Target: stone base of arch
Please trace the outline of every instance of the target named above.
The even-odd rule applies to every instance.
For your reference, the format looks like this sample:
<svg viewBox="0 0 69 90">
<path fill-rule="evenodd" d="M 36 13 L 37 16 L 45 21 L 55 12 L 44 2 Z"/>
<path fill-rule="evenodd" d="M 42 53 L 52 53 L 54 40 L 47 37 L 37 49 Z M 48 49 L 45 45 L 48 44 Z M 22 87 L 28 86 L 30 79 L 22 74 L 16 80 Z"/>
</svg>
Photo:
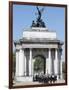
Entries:
<svg viewBox="0 0 69 90">
<path fill-rule="evenodd" d="M 16 76 L 15 79 L 16 82 L 24 82 L 31 81 L 32 83 L 33 79 L 33 76 Z"/>
<path fill-rule="evenodd" d="M 45 70 L 46 70 L 44 74 L 46 75 L 50 75 L 51 76 L 54 72 L 54 75 L 57 75 L 57 77 L 59 77 L 58 75 L 57 72 L 60 71 L 58 70 L 62 68 L 59 68 L 59 64 L 58 60 L 61 61 L 61 59 L 59 59 L 57 54 L 58 54 L 57 48 L 56 50 L 55 48 L 53 53 L 52 49 L 49 49 L 45 48 L 47 49 L 40 48 L 42 49 L 37 48 L 39 49 L 33 49 L 29 48 L 31 49 L 27 48 L 29 49 L 22 49 L 18 51 L 15 52 L 17 53 L 16 56 L 17 57 L 16 60 L 17 58 L 16 63 L 17 63 L 16 66 L 16 71 L 15 80 L 18 81 L 23 81 L 21 82 L 26 81 L 33 81 L 34 72 L 33 74 L 34 70 L 33 69 L 33 62 L 32 62 L 35 56 L 38 55 L 43 55 L 45 57 L 46 63 Z M 52 61 L 53 59 L 53 63 Z M 58 79 L 60 78 L 56 78 Z M 61 74 L 62 76 L 62 73 Z"/>
</svg>

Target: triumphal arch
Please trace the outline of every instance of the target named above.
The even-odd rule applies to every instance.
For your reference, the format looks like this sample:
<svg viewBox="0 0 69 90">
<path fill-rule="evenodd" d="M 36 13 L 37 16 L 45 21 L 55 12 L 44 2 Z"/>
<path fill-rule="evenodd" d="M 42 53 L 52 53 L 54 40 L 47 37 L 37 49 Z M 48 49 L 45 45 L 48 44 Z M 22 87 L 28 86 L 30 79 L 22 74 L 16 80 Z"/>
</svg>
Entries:
<svg viewBox="0 0 69 90">
<path fill-rule="evenodd" d="M 41 17 L 42 15 L 41 9 L 40 11 L 38 7 L 36 7 L 38 12 L 38 16 L 35 22 L 33 19 L 32 24 L 28 29 L 23 30 L 23 37 L 17 41 L 14 42 L 16 50 L 16 65 L 15 80 L 18 81 L 33 81 L 33 78 L 35 74 L 41 74 L 41 73 L 47 76 L 48 75 L 55 75 L 57 76 L 57 80 L 60 79 L 62 79 L 62 62 L 61 58 L 62 54 L 62 48 L 63 42 L 59 40 L 58 39 L 56 33 L 57 32 L 51 31 L 46 27 L 45 23 L 42 19 Z M 42 71 L 38 72 L 39 71 L 35 72 L 35 68 L 37 71 L 38 64 L 36 67 L 36 69 L 34 63 L 35 63 L 35 60 L 37 64 L 37 61 L 36 61 L 38 58 L 36 57 L 40 57 L 43 62 L 44 63 L 42 67 L 43 67 Z M 43 8 L 42 9 L 43 11 Z"/>
</svg>

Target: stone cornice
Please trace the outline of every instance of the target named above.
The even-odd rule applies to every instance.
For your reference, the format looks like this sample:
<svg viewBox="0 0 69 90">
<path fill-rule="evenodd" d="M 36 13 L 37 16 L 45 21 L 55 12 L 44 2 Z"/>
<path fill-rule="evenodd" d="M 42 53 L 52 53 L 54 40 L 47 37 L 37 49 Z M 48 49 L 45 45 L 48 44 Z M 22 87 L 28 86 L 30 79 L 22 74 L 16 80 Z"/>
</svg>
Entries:
<svg viewBox="0 0 69 90">
<path fill-rule="evenodd" d="M 42 38 L 38 39 L 40 38 L 33 39 L 35 38 L 29 39 L 24 38 L 17 41 L 14 41 L 14 45 L 16 46 L 16 45 L 29 44 L 54 44 L 63 45 L 65 43 L 57 39 L 47 39 L 43 38 L 42 40 Z"/>
</svg>

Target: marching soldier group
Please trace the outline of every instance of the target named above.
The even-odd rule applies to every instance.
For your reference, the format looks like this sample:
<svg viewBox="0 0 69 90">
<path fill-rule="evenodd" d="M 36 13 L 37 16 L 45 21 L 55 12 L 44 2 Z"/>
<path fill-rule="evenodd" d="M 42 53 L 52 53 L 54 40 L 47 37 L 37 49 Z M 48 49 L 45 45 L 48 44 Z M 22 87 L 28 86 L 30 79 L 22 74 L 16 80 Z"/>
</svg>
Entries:
<svg viewBox="0 0 69 90">
<path fill-rule="evenodd" d="M 35 77 L 34 75 L 33 81 L 37 81 L 43 83 L 52 83 L 53 81 L 53 83 L 57 80 L 57 76 L 53 75 L 49 76 L 43 75 L 36 75 Z"/>
</svg>

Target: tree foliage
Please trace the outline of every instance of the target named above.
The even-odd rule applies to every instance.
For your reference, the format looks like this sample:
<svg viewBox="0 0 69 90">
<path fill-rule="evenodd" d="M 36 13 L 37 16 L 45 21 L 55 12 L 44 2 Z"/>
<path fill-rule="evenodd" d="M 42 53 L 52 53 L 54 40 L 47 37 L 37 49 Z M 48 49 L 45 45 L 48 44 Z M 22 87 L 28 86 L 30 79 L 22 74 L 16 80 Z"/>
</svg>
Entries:
<svg viewBox="0 0 69 90">
<path fill-rule="evenodd" d="M 14 52 L 13 55 L 13 71 L 15 75 L 15 71 L 16 63 L 16 57 Z"/>
<path fill-rule="evenodd" d="M 65 73 L 65 62 L 63 62 L 62 65 L 62 72 Z"/>
<path fill-rule="evenodd" d="M 44 71 L 44 59 L 41 57 L 39 56 L 35 58 L 34 66 L 34 70 L 35 72 L 39 72 Z"/>
</svg>

